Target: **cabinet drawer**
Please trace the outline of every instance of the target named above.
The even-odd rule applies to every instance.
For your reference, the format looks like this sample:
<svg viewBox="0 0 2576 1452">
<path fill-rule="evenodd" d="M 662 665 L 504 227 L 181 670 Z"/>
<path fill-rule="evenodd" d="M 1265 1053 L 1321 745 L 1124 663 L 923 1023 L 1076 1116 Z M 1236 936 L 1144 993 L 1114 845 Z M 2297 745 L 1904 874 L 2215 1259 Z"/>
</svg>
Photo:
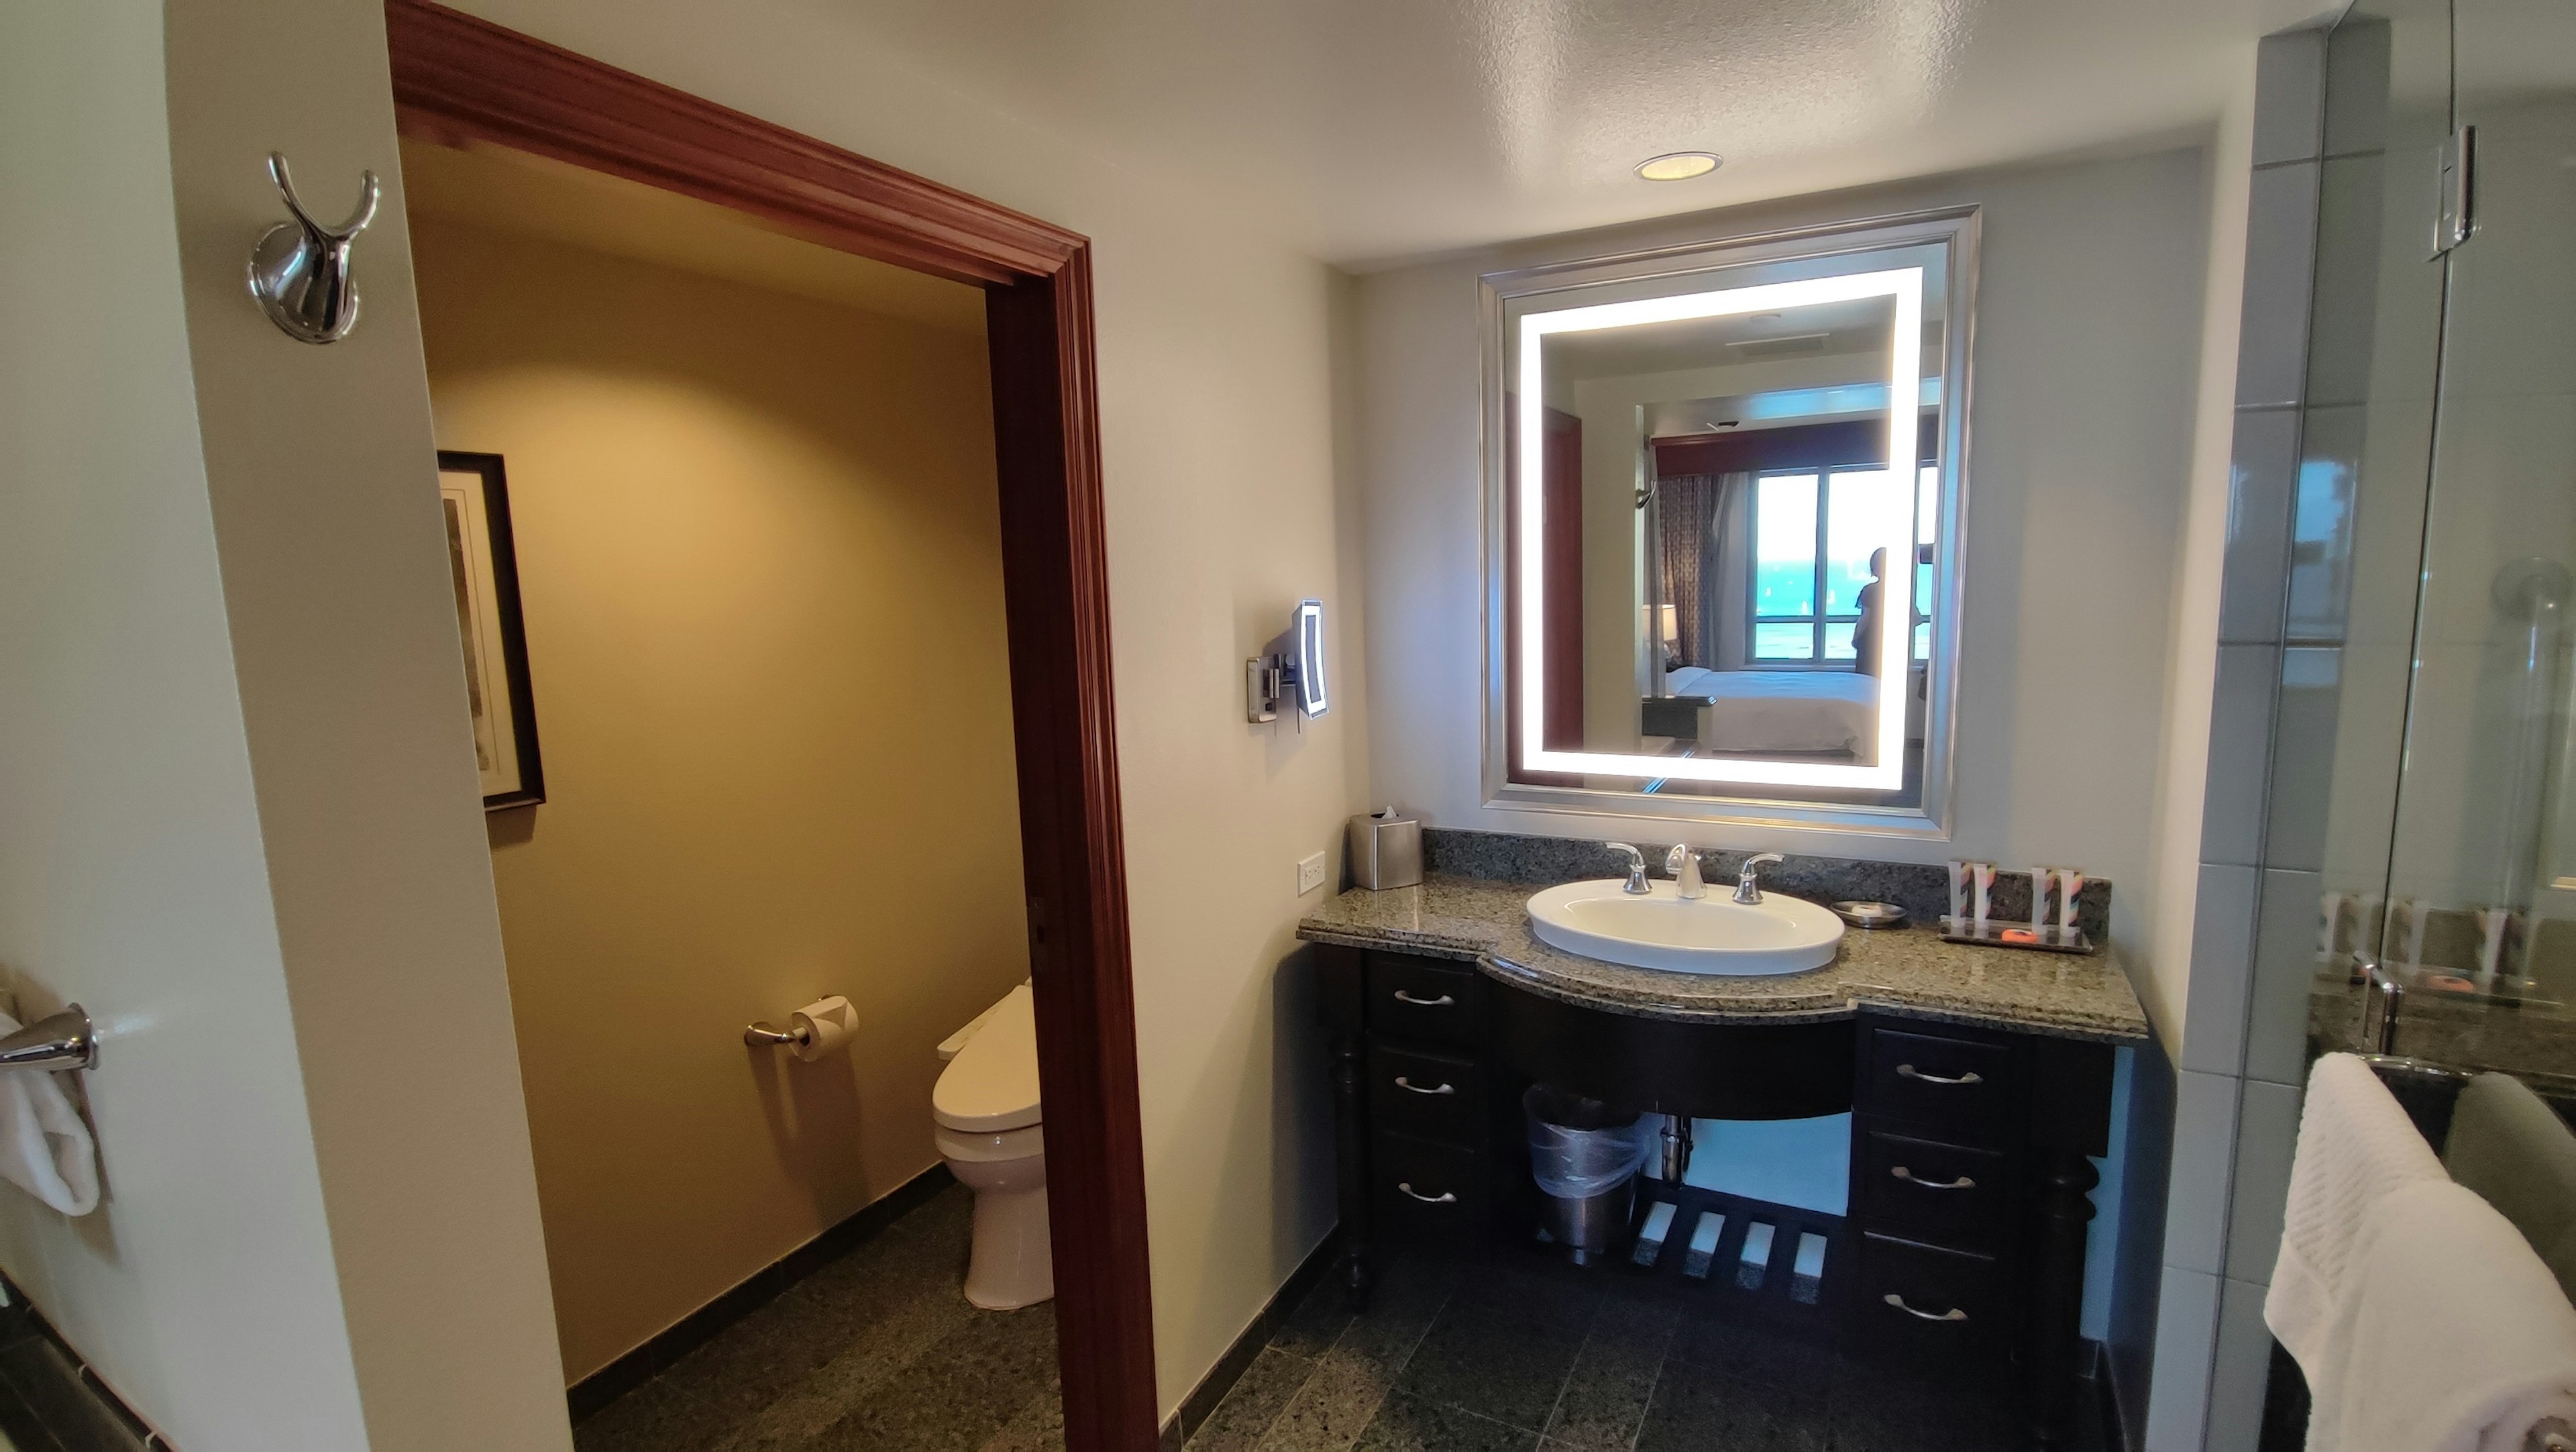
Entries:
<svg viewBox="0 0 2576 1452">
<path fill-rule="evenodd" d="M 1856 1199 L 1863 1216 L 1874 1223 L 1924 1239 L 1979 1248 L 2008 1244 L 2017 1202 L 2008 1178 L 2011 1162 L 2000 1152 L 1949 1145 L 1863 1124 L 1858 1153 Z"/>
<path fill-rule="evenodd" d="M 1995 1362 L 1999 1371 L 2011 1310 L 2007 1271 L 1992 1257 L 1922 1244 L 1876 1232 L 1863 1233 L 1859 1274 L 1853 1286 L 1853 1322 L 1870 1348 L 1913 1365 Z"/>
<path fill-rule="evenodd" d="M 1369 1099 L 1378 1127 L 1419 1137 L 1475 1144 L 1486 1113 L 1479 1070 L 1473 1060 L 1374 1041 L 1369 1050 Z"/>
<path fill-rule="evenodd" d="M 1367 955 L 1368 1024 L 1372 1031 L 1400 1037 L 1461 1046 L 1475 1046 L 1481 997 L 1479 976 L 1472 967 L 1433 960 L 1372 952 Z"/>
<path fill-rule="evenodd" d="M 1372 1160 L 1373 1201 L 1388 1238 L 1427 1246 L 1456 1248 L 1465 1236 L 1480 1235 L 1490 1218 L 1492 1195 L 1487 1164 L 1476 1149 L 1381 1131 L 1374 1140 Z"/>
<path fill-rule="evenodd" d="M 2015 1100 L 2014 1053 L 2008 1045 L 1876 1027 L 1871 1034 L 1870 1067 L 1864 1111 L 1946 1131 L 1944 1137 L 1987 1146 L 2003 1146 L 2011 1136 Z"/>
</svg>

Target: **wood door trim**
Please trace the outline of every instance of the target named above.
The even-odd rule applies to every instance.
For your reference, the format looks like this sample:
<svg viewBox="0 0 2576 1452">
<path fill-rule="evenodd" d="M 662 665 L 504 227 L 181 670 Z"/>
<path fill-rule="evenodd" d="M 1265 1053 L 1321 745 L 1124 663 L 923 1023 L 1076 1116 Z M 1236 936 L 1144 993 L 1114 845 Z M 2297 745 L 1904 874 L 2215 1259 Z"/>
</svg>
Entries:
<svg viewBox="0 0 2576 1452">
<path fill-rule="evenodd" d="M 1158 1432 L 1128 917 L 1115 734 L 1089 242 L 1078 234 L 425 0 L 386 0 L 389 52 L 399 122 L 406 133 L 446 144 L 479 139 L 625 177 L 766 218 L 840 250 L 986 287 L 1018 787 L 1036 1002 L 1066 1439 L 1072 1452 L 1147 1452 Z"/>
<path fill-rule="evenodd" d="M 664 188 L 768 219 L 835 248 L 958 281 L 996 285 L 1055 272 L 1086 242 L 1070 231 L 427 0 L 389 0 L 386 8 L 393 94 L 405 132 L 451 143 L 472 137 Z"/>
</svg>

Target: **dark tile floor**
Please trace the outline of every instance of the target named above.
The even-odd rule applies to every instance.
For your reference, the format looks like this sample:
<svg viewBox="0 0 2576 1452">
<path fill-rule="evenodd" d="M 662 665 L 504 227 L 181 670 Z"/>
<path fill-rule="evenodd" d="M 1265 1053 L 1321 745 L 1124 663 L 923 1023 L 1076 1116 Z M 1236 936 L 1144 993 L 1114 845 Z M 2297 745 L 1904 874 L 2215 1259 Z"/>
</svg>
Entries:
<svg viewBox="0 0 2576 1452">
<path fill-rule="evenodd" d="M 1712 1320 L 1683 1293 L 1532 1259 L 1463 1264 L 1403 1258 L 1388 1265 L 1366 1313 L 1352 1317 L 1339 1288 L 1326 1281 L 1307 1296 L 1187 1445 L 1195 1452 L 1804 1452 L 2014 1452 L 2024 1445 L 1994 1399 L 1871 1372 L 1804 1341 Z"/>
<path fill-rule="evenodd" d="M 79 1363 L 48 1334 L 22 1301 L 0 1310 L 0 1448 L 20 1452 L 142 1452 L 161 1445 L 124 1419 L 97 1388 L 83 1379 Z"/>
<path fill-rule="evenodd" d="M 961 1295 L 971 1217 L 971 1193 L 954 1184 L 841 1259 L 828 1265 L 575 1428 L 577 1452 L 1034 1452 L 1064 1448 L 1053 1303 L 1007 1313 L 977 1311 Z"/>
</svg>

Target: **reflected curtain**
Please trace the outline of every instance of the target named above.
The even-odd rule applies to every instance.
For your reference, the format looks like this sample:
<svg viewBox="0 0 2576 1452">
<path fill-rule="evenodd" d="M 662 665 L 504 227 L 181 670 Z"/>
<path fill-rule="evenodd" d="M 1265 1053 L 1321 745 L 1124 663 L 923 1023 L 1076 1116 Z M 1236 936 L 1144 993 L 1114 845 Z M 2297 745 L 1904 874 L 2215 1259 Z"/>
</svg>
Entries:
<svg viewBox="0 0 2576 1452">
<path fill-rule="evenodd" d="M 1729 648 L 1730 625 L 1740 631 L 1742 611 L 1727 609 L 1729 581 L 1739 593 L 1743 586 L 1742 571 L 1728 568 L 1730 553 L 1744 524 L 1742 502 L 1751 474 L 1733 473 L 1659 477 L 1656 487 L 1660 602 L 1675 605 L 1678 639 L 1674 650 L 1683 664 L 1721 669 L 1741 664 L 1742 647 Z"/>
</svg>

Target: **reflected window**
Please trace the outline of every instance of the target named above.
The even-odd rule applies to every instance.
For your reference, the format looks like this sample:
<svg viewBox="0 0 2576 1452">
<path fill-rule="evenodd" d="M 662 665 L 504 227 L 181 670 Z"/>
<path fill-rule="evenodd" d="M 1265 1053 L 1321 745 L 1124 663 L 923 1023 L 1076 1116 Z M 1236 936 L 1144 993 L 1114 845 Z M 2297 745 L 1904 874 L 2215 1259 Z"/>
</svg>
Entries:
<svg viewBox="0 0 2576 1452">
<path fill-rule="evenodd" d="M 1816 472 L 1784 472 L 1758 476 L 1753 501 L 1755 547 L 1751 655 L 1766 665 L 1843 665 L 1856 660 L 1855 628 L 1860 618 L 1863 590 L 1874 581 L 1873 556 L 1910 513 L 1922 511 L 1884 467 L 1864 465 Z M 1937 496 L 1938 467 L 1925 467 L 1926 485 Z M 1918 567 L 1917 597 L 1928 593 L 1928 571 Z M 1928 634 L 1917 630 L 1917 659 L 1928 646 Z"/>
<path fill-rule="evenodd" d="M 1811 472 L 1759 476 L 1753 504 L 1755 540 L 1753 654 L 1760 661 L 1810 661 L 1818 652 L 1816 602 L 1821 593 L 1818 492 L 1819 476 Z"/>
</svg>

